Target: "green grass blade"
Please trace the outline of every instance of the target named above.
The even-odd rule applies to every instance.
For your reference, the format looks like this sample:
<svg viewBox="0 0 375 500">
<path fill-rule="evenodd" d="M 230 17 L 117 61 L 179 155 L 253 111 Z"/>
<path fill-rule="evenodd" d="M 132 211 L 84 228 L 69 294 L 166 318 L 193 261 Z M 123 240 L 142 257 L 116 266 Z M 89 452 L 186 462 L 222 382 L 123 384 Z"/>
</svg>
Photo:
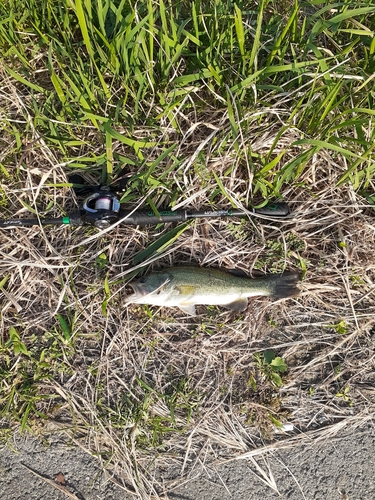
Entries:
<svg viewBox="0 0 375 500">
<path fill-rule="evenodd" d="M 274 58 L 279 51 L 281 47 L 282 43 L 287 35 L 289 33 L 290 29 L 295 21 L 300 8 L 298 0 L 294 0 L 294 7 L 292 12 L 282 32 L 276 41 L 270 55 L 268 59 L 268 64 L 269 66 L 272 62 Z"/>
<path fill-rule="evenodd" d="M 371 12 L 375 12 L 375 7 L 362 7 L 354 9 L 348 10 L 344 12 L 335 16 L 325 22 L 329 25 L 338 24 L 345 20 L 358 16 L 371 13 Z"/>
<path fill-rule="evenodd" d="M 75 11 L 78 21 L 79 25 L 86 48 L 93 61 L 94 59 L 94 51 L 92 46 L 85 14 L 82 2 L 82 0 L 69 0 L 70 5 Z M 90 4 L 90 2 L 86 0 L 85 4 Z"/>
<path fill-rule="evenodd" d="M 351 157 L 359 159 L 363 159 L 363 156 L 357 154 L 353 152 L 341 147 L 331 143 L 324 141 L 312 139 L 303 139 L 294 142 L 293 145 L 301 145 L 306 144 L 316 146 L 320 149 L 326 149 L 334 151 L 340 153 L 344 156 L 349 158 Z"/>
<path fill-rule="evenodd" d="M 16 80 L 26 86 L 37 92 L 42 93 L 46 92 L 43 88 L 27 80 L 20 75 L 9 67 L 5 65 L 4 64 L 4 68 L 9 75 L 10 75 Z"/>
<path fill-rule="evenodd" d="M 170 230 L 165 234 L 150 245 L 144 250 L 140 252 L 133 257 L 133 264 L 136 265 L 140 263 L 150 257 L 159 254 L 174 242 L 191 224 L 190 221 L 177 226 Z"/>
<path fill-rule="evenodd" d="M 115 139 L 133 148 L 137 154 L 138 158 L 144 161 L 144 157 L 141 151 L 141 148 L 148 148 L 153 147 L 157 144 L 153 142 L 135 140 L 124 136 L 112 128 L 109 123 L 105 123 L 102 127 L 104 132 L 108 134 Z"/>
<path fill-rule="evenodd" d="M 108 186 L 112 183 L 113 177 L 113 162 L 112 135 L 106 130 L 105 134 L 106 138 L 106 177 L 105 182 Z"/>
<path fill-rule="evenodd" d="M 238 4 L 234 4 L 235 11 L 234 16 L 235 27 L 237 38 L 238 45 L 241 56 L 244 57 L 245 55 L 245 34 L 242 17 L 242 13 L 241 9 L 236 5 Z M 252 66 L 252 63 L 250 58 L 250 66 Z"/>
</svg>

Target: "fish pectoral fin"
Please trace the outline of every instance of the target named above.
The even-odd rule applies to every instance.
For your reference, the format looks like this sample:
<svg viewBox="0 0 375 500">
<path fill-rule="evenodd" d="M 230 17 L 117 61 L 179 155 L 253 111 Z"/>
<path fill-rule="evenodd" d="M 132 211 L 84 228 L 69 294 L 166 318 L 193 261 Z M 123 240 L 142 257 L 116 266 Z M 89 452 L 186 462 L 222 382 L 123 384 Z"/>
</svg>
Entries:
<svg viewBox="0 0 375 500">
<path fill-rule="evenodd" d="M 248 306 L 248 302 L 247 298 L 240 298 L 230 303 L 223 305 L 224 308 L 229 309 L 233 311 L 240 312 L 246 310 L 246 309 Z"/>
<path fill-rule="evenodd" d="M 196 312 L 195 305 L 189 304 L 191 305 L 182 305 L 182 304 L 178 306 L 181 311 L 191 316 L 196 316 Z"/>
<path fill-rule="evenodd" d="M 189 285 L 180 285 L 176 287 L 176 288 L 181 298 L 181 302 L 178 306 L 181 311 L 191 316 L 196 316 L 196 312 L 195 305 L 188 300 L 195 294 L 196 287 Z"/>
</svg>

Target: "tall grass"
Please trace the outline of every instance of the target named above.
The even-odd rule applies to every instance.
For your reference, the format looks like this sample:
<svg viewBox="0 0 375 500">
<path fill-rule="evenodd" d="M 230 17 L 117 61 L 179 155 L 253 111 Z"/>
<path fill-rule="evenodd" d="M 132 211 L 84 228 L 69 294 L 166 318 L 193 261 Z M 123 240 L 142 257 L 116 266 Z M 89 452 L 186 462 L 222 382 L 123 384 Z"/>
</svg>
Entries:
<svg viewBox="0 0 375 500">
<path fill-rule="evenodd" d="M 0 46 L 4 55 L 4 68 L 8 75 L 26 88 L 33 102 L 35 123 L 52 146 L 61 150 L 64 160 L 71 160 L 75 155 L 74 147 L 86 144 L 79 127 L 91 127 L 95 138 L 114 136 L 113 129 L 119 128 L 115 140 L 124 142 L 130 160 L 141 166 L 155 148 L 155 138 L 163 137 L 163 129 L 170 127 L 179 137 L 185 131 L 178 117 L 193 111 L 203 117 L 209 110 L 217 109 L 222 114 L 216 154 L 222 154 L 221 143 L 227 151 L 232 148 L 239 161 L 249 165 L 254 191 L 266 196 L 281 193 L 284 184 L 298 177 L 314 154 L 323 148 L 347 158 L 347 168 L 338 182 L 352 181 L 356 187 L 365 186 L 373 171 L 372 149 L 373 139 L 362 127 L 373 119 L 372 100 L 374 57 L 374 8 L 371 2 L 362 2 L 354 7 L 350 1 L 330 5 L 326 2 L 266 1 L 241 3 L 209 1 L 179 2 L 84 1 L 64 0 L 58 3 L 28 0 L 23 4 L 12 0 L 2 6 Z M 254 114 L 258 131 L 273 125 L 279 129 L 271 150 L 263 154 L 252 151 L 251 142 L 242 140 L 252 127 Z M 292 128 L 297 139 L 282 147 L 278 146 L 280 140 Z M 280 121 L 273 110 L 288 111 L 288 118 Z M 174 139 L 165 137 L 165 147 Z M 98 156 L 91 162 L 97 166 Z M 90 147 L 84 150 L 90 157 Z"/>
</svg>

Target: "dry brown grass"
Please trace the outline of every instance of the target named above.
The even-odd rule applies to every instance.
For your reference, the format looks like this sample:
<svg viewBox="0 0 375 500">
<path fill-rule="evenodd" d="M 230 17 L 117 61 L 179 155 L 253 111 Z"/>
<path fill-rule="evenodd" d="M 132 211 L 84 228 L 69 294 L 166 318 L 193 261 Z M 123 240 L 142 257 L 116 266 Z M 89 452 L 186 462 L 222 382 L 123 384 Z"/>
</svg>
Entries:
<svg viewBox="0 0 375 500">
<path fill-rule="evenodd" d="M 8 340 L 9 327 L 15 327 L 30 351 L 46 350 L 45 359 L 53 369 L 53 378 L 34 381 L 40 394 L 53 395 L 57 398 L 36 403 L 38 408 L 50 417 L 49 429 L 62 429 L 79 445 L 96 456 L 118 484 L 144 499 L 168 489 L 168 484 L 161 487 L 152 472 L 162 465 L 177 464 L 183 474 L 189 474 L 202 464 L 254 456 L 285 446 L 317 442 L 340 432 L 344 426 L 359 425 L 371 418 L 375 407 L 374 381 L 375 286 L 374 209 L 348 185 L 334 187 L 346 166 L 343 157 L 322 151 L 315 155 L 296 183 L 283 190 L 284 199 L 290 203 L 292 214 L 286 221 L 196 221 L 162 255 L 150 259 L 147 271 L 174 264 L 196 263 L 207 266 L 242 269 L 249 273 L 306 267 L 300 298 L 274 302 L 264 299 L 252 299 L 246 312 L 240 315 L 215 308 L 200 307 L 198 317 L 187 317 L 177 309 L 153 308 L 151 315 L 145 307 L 122 305 L 133 257 L 168 228 L 132 228 L 119 225 L 103 232 L 86 228 L 40 227 L 7 229 L 0 232 L 1 277 L 9 277 L 0 292 L 1 302 L 0 326 L 2 347 Z M 186 158 L 179 169 L 168 176 L 179 194 L 176 205 L 199 208 L 207 205 L 216 186 L 210 172 L 215 170 L 232 199 L 251 201 L 247 165 L 229 148 L 225 158 L 211 140 L 229 126 L 225 110 L 212 116 L 175 116 L 186 123 L 186 133 L 179 138 L 178 155 Z M 69 189 L 45 186 L 66 181 L 66 171 L 30 124 L 30 134 L 24 137 L 24 156 L 13 162 L 10 178 L 2 177 L 3 216 L 25 217 L 28 212 L 24 202 L 37 211 L 51 203 L 53 214 L 61 214 L 60 208 L 78 206 Z M 263 110 L 271 116 L 261 129 L 253 122 L 241 148 L 250 143 L 254 151 L 267 150 L 274 141 L 282 124 L 275 118 L 284 110 Z M 253 355 L 271 348 L 288 363 L 288 371 L 281 388 L 274 387 L 257 366 Z M 72 337 L 63 342 L 56 315 L 65 316 L 72 328 Z M 274 153 L 299 138 L 297 129 L 285 132 Z M 269 415 L 284 423 L 294 424 L 292 434 L 277 433 Z M 106 317 L 102 312 L 106 275 L 111 286 Z M 12 106 L 25 107 L 17 89 L 12 87 Z M 104 251 L 109 265 L 103 270 L 94 261 Z M 101 146 L 92 132 L 85 131 L 94 151 Z M 10 371 L 16 374 L 22 356 L 15 356 Z M 205 166 L 193 167 L 200 153 L 205 154 Z M 228 206 L 228 200 L 221 195 L 216 197 L 217 206 Z M 169 198 L 167 190 L 157 193 L 159 203 Z M 4 159 L 13 148 L 10 142 L 2 154 Z M 294 155 L 292 150 L 281 160 L 285 163 Z M 163 138 L 174 139 L 165 127 Z M 13 109 L 12 116 L 16 120 L 19 112 Z M 159 169 L 168 167 L 168 159 Z M 158 432 L 170 426 L 170 432 Z M 117 152 L 124 146 L 115 144 Z"/>
</svg>

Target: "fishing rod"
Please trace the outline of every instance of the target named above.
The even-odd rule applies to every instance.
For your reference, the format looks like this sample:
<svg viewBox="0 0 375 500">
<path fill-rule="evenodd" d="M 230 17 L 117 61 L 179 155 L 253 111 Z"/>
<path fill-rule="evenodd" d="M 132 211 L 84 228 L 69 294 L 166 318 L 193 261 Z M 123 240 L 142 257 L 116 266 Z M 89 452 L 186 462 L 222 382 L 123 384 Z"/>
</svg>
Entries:
<svg viewBox="0 0 375 500">
<path fill-rule="evenodd" d="M 197 218 L 248 217 L 249 214 L 237 209 L 192 211 L 164 209 L 156 210 L 147 209 L 127 210 L 122 209 L 117 193 L 113 186 L 85 186 L 80 188 L 73 187 L 77 195 L 90 194 L 83 200 L 83 206 L 79 213 L 57 218 L 9 219 L 0 220 L 0 228 L 19 227 L 39 225 L 67 225 L 76 226 L 89 225 L 104 229 L 119 221 L 121 224 L 138 226 L 153 225 L 164 223 L 182 222 Z M 279 218 L 286 217 L 289 213 L 289 205 L 284 202 L 272 202 L 261 208 L 249 208 L 250 212 L 256 215 Z M 126 179 L 121 179 L 119 185 L 120 191 L 125 191 Z M 77 181 L 80 176 L 76 175 L 68 179 Z"/>
</svg>

